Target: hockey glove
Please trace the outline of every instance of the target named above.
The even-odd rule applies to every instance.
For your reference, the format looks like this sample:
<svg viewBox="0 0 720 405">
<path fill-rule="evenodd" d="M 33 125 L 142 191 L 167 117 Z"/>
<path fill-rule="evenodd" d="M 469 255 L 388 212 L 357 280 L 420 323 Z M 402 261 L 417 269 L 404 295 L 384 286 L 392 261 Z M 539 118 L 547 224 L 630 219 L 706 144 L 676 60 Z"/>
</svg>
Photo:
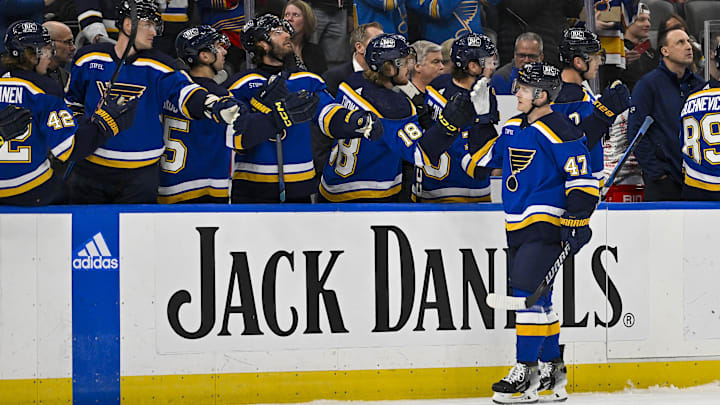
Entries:
<svg viewBox="0 0 720 405">
<path fill-rule="evenodd" d="M 218 123 L 228 125 L 232 125 L 241 113 L 240 103 L 234 98 L 228 95 L 220 97 L 214 94 L 208 93 L 205 100 L 205 116 L 213 120 Z"/>
<path fill-rule="evenodd" d="M 27 132 L 32 116 L 30 109 L 18 107 L 12 105 L 8 105 L 0 111 L 0 147 L 7 141 L 17 138 Z"/>
<path fill-rule="evenodd" d="M 618 80 L 616 80 L 605 89 L 602 94 L 602 97 L 594 102 L 594 109 L 593 113 L 600 119 L 608 125 L 612 125 L 618 115 L 630 107 L 630 93 L 627 87 Z"/>
<path fill-rule="evenodd" d="M 280 76 L 276 75 L 271 76 L 257 92 L 251 100 L 252 107 L 265 114 L 268 114 L 271 110 L 275 102 L 285 98 L 290 94 L 287 88 L 284 71 Z"/>
<path fill-rule="evenodd" d="M 127 99 L 123 96 L 115 95 L 108 95 L 98 107 L 91 117 L 91 121 L 102 128 L 105 133 L 114 136 L 132 126 L 134 121 L 136 111 L 138 106 L 139 98 L 135 97 Z"/>
<path fill-rule="evenodd" d="M 105 27 L 104 23 L 100 22 L 96 22 L 88 25 L 80 32 L 75 42 L 75 44 L 78 49 L 83 46 L 87 44 L 94 44 L 100 42 L 105 42 L 116 43 L 116 41 L 110 38 Z"/>
<path fill-rule="evenodd" d="M 295 93 L 291 93 L 285 98 L 274 102 L 270 113 L 278 130 L 287 128 L 293 125 L 309 121 L 313 119 L 316 114 L 319 102 L 319 96 L 315 94 L 307 92 L 305 89 Z"/>
<path fill-rule="evenodd" d="M 471 100 L 477 116 L 475 119 L 475 123 L 482 124 L 497 123 L 499 120 L 499 113 L 497 107 L 497 101 L 494 90 L 490 85 L 488 78 L 483 77 L 474 84 L 473 89 L 470 93 Z"/>
<path fill-rule="evenodd" d="M 354 132 L 359 134 L 370 141 L 374 141 L 381 138 L 384 132 L 382 124 L 377 116 L 373 113 L 369 111 L 357 110 L 353 110 L 346 115 L 345 119 L 348 124 L 352 127 Z"/>
<path fill-rule="evenodd" d="M 445 106 L 443 110 L 439 115 L 439 122 L 445 130 L 447 135 L 452 136 L 459 134 L 462 128 L 467 126 L 472 123 L 475 117 L 475 112 L 469 95 L 464 92 L 459 92 L 452 96 Z"/>
<path fill-rule="evenodd" d="M 589 226 L 589 218 L 579 218 L 565 213 L 561 219 L 561 239 L 564 244 L 570 244 L 570 255 L 574 255 L 578 253 L 582 247 L 588 243 L 592 236 L 592 232 Z"/>
<path fill-rule="evenodd" d="M 426 104 L 416 105 L 416 110 L 418 121 L 422 129 L 426 130 L 431 127 L 434 123 L 432 119 L 432 111 L 430 106 Z"/>
</svg>

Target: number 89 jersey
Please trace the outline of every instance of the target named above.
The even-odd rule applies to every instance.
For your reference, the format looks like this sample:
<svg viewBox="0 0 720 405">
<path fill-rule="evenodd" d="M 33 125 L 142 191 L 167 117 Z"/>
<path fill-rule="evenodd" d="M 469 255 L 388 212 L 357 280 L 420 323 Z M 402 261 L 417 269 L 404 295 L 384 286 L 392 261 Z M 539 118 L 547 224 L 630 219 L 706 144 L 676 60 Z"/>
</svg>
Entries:
<svg viewBox="0 0 720 405">
<path fill-rule="evenodd" d="M 690 187 L 708 192 L 720 192 L 720 152 L 716 145 L 720 144 L 720 88 L 717 87 L 720 83 L 715 82 L 716 87 L 704 86 L 702 90 L 695 92 L 688 97 L 681 112 L 681 117 L 683 136 L 683 144 L 682 148 L 685 177 L 684 182 L 686 187 Z"/>
<path fill-rule="evenodd" d="M 320 192 L 325 199 L 332 202 L 342 202 L 362 200 L 391 200 L 397 196 L 401 189 L 402 177 L 401 160 L 422 165 L 422 155 L 417 144 L 423 133 L 418 124 L 415 109 L 411 102 L 405 95 L 374 84 L 364 79 L 361 72 L 355 72 L 339 85 L 336 102 L 349 109 L 361 109 L 374 112 L 381 120 L 384 130 L 384 136 L 375 142 L 364 138 L 346 139 L 339 139 L 333 148 L 323 171 L 320 187 Z"/>
</svg>

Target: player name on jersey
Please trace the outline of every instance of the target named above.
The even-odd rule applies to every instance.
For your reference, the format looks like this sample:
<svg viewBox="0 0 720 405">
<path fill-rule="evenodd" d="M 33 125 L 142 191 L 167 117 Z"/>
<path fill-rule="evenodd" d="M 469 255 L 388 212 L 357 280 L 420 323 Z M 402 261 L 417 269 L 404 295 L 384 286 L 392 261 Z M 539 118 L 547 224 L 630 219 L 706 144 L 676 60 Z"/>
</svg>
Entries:
<svg viewBox="0 0 720 405">
<path fill-rule="evenodd" d="M 23 91 L 21 87 L 17 86 L 0 86 L 0 102 L 14 104 L 19 104 L 23 102 Z"/>
<path fill-rule="evenodd" d="M 720 95 L 717 91 L 715 94 L 711 95 L 703 96 L 687 100 L 681 113 L 681 116 L 692 114 L 699 111 L 716 111 L 720 110 Z"/>
</svg>

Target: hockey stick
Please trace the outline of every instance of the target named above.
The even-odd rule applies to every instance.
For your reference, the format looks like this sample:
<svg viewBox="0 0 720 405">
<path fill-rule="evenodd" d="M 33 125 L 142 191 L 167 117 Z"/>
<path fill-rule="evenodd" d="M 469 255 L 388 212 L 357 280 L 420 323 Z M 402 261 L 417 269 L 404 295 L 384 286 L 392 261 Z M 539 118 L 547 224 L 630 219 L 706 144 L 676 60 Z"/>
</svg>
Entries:
<svg viewBox="0 0 720 405">
<path fill-rule="evenodd" d="M 533 294 L 527 297 L 520 297 L 506 296 L 490 293 L 486 298 L 486 303 L 493 308 L 515 310 L 527 309 L 533 306 L 548 289 L 552 283 L 556 275 L 569 255 L 570 247 L 570 243 L 564 243 L 562 251 L 549 270 L 541 283 L 536 289 Z M 625 153 L 616 166 L 602 190 L 606 191 L 612 183 L 620 167 L 624 164 L 628 157 L 636 147 L 639 140 L 654 121 L 651 116 L 647 116 Z"/>
<path fill-rule="evenodd" d="M 607 192 L 612 185 L 619 170 L 621 168 L 638 145 L 640 139 L 646 132 L 654 120 L 651 116 L 647 116 L 633 139 L 613 171 L 604 184 L 600 194 L 604 200 Z"/>
<path fill-rule="evenodd" d="M 277 133 L 276 136 L 276 150 L 278 165 L 278 176 L 279 198 L 281 203 L 284 203 L 286 198 L 285 192 L 284 169 L 284 162 L 282 146 L 282 140 L 281 140 L 284 130 Z"/>
<path fill-rule="evenodd" d="M 125 62 L 130 50 L 133 46 L 136 37 L 138 26 L 137 6 L 135 0 L 127 0 L 130 8 L 131 28 L 129 38 L 122 55 L 112 75 L 109 83 L 102 95 L 98 104 L 98 107 L 103 104 L 104 100 L 110 93 L 110 91 L 118 77 L 121 67 Z M 119 28 L 124 34 L 123 28 L 119 27 Z"/>
</svg>

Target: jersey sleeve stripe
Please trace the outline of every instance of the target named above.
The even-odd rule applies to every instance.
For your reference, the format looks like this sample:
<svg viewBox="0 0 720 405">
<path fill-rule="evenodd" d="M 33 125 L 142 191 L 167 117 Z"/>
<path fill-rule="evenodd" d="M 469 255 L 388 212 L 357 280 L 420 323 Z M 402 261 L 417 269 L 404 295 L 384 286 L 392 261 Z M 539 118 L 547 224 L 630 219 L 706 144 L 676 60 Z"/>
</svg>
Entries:
<svg viewBox="0 0 720 405">
<path fill-rule="evenodd" d="M 74 134 L 66 139 L 54 148 L 53 147 L 51 151 L 54 156 L 63 162 L 67 160 L 71 153 L 74 147 Z"/>
<path fill-rule="evenodd" d="M 164 73 L 169 73 L 174 71 L 174 69 L 170 67 L 155 60 L 146 58 L 138 58 L 133 64 L 137 66 L 144 66 L 149 67 Z"/>
<path fill-rule="evenodd" d="M 472 177 L 474 177 L 474 171 L 477 166 L 486 166 L 491 160 L 493 151 L 493 147 L 495 143 L 499 136 L 497 136 L 492 139 L 485 145 L 473 154 L 465 170 Z"/>
<path fill-rule="evenodd" d="M 343 107 L 337 104 L 329 104 L 324 107 L 319 116 L 318 121 L 322 123 L 321 127 L 324 134 L 329 137 L 333 138 L 330 131 L 330 123 L 333 117 L 333 116 Z"/>
<path fill-rule="evenodd" d="M 595 197 L 599 197 L 599 189 L 595 187 L 572 187 L 566 189 L 565 194 L 568 195 L 573 191 L 577 190 L 586 193 Z"/>
<path fill-rule="evenodd" d="M 189 99 L 193 93 L 203 88 L 197 84 L 193 84 L 183 87 L 179 93 L 178 106 L 180 104 L 183 115 L 188 118 L 192 118 L 187 108 L 186 104 Z"/>
<path fill-rule="evenodd" d="M 433 99 L 436 103 L 444 107 L 445 106 L 447 102 L 446 98 L 442 95 L 436 90 L 430 86 L 427 86 L 426 88 L 428 96 Z"/>
<path fill-rule="evenodd" d="M 225 133 L 226 137 L 226 146 L 232 149 L 243 150 L 242 141 L 243 134 L 235 132 L 233 127 L 227 124 Z"/>
<path fill-rule="evenodd" d="M 248 82 L 253 80 L 257 80 L 266 81 L 267 79 L 261 75 L 253 73 L 254 74 L 249 74 L 239 79 L 230 86 L 229 89 L 232 90 L 240 88 Z"/>
<path fill-rule="evenodd" d="M 113 62 L 112 58 L 109 54 L 101 52 L 92 52 L 79 57 L 75 62 L 75 66 L 81 66 L 87 62 L 96 61 L 109 62 Z"/>
<path fill-rule="evenodd" d="M 384 118 L 382 114 L 374 107 L 367 101 L 354 91 L 350 86 L 343 82 L 340 84 L 339 89 L 341 91 L 357 105 L 364 110 L 371 111 L 376 114 L 380 118 Z"/>
<path fill-rule="evenodd" d="M 540 121 L 537 121 L 531 125 L 535 128 L 542 134 L 552 143 L 563 143 L 562 139 L 556 134 L 555 134 L 553 130 L 548 127 L 547 125 Z"/>
</svg>

